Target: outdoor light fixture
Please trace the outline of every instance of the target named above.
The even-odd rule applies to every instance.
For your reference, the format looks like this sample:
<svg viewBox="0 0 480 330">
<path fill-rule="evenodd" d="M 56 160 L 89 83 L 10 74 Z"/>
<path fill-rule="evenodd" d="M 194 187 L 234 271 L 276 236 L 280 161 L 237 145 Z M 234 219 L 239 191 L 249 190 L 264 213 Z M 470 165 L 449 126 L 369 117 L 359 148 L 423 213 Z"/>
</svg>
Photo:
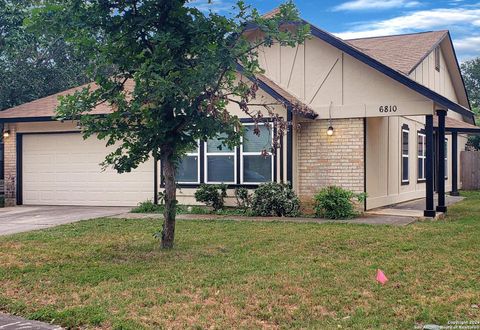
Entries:
<svg viewBox="0 0 480 330">
<path fill-rule="evenodd" d="M 76 127 L 77 129 L 81 129 L 82 127 L 80 121 L 77 121 L 76 123 Z"/>
<path fill-rule="evenodd" d="M 334 128 L 331 126 L 329 126 L 327 130 L 327 134 L 328 136 L 332 136 L 334 132 Z"/>
<path fill-rule="evenodd" d="M 329 126 L 327 130 L 327 134 L 328 136 L 332 136 L 334 133 L 334 129 L 332 125 L 331 109 L 333 104 L 333 100 L 330 104 L 329 111 Z"/>
<path fill-rule="evenodd" d="M 10 135 L 10 131 L 8 130 L 4 130 L 3 135 L 4 138 L 8 138 Z"/>
</svg>

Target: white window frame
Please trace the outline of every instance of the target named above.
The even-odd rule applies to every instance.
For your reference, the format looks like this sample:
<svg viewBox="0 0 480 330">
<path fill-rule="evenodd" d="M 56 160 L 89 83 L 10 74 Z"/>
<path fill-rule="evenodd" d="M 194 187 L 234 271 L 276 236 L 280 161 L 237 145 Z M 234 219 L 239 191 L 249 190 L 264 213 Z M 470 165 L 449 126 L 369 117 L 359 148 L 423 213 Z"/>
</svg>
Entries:
<svg viewBox="0 0 480 330">
<path fill-rule="evenodd" d="M 402 128 L 401 143 L 401 183 L 404 184 L 409 184 L 410 182 L 410 163 L 409 159 L 410 147 L 410 143 L 409 139 L 410 135 L 410 130 L 408 129 Z M 404 168 L 403 166 L 403 162 L 404 158 L 408 158 L 407 165 L 408 163 L 407 173 L 408 171 L 408 176 L 407 180 L 404 180 L 403 175 Z M 407 154 L 404 154 L 403 148 L 403 144 L 404 140 L 403 139 L 403 134 L 407 132 L 407 139 L 408 147 Z"/>
<path fill-rule="evenodd" d="M 193 182 L 179 181 L 176 182 L 181 185 L 184 184 L 200 184 L 200 142 L 201 141 L 197 140 L 197 152 L 191 153 L 187 153 L 186 152 L 185 157 L 192 157 L 196 156 L 197 158 L 197 181 Z"/>
<path fill-rule="evenodd" d="M 205 183 L 210 184 L 236 184 L 237 176 L 237 147 L 234 147 L 232 151 L 226 152 L 208 152 L 208 140 L 202 143 L 204 143 L 204 179 Z M 208 156 L 234 156 L 234 177 L 233 175 L 234 180 L 230 182 L 226 182 L 210 181 L 208 179 Z"/>
<path fill-rule="evenodd" d="M 417 180 L 421 182 L 426 181 L 426 171 L 425 173 L 426 167 L 426 135 L 427 134 L 418 132 L 417 137 L 417 160 L 422 160 L 422 165 L 421 165 L 423 170 L 422 173 L 423 173 L 423 177 L 418 176 L 420 172 L 417 168 Z M 423 145 L 422 151 L 422 155 L 419 155 L 418 148 L 419 142 L 422 141 L 422 147 Z M 417 167 L 418 167 L 418 161 L 417 163 Z"/>
<path fill-rule="evenodd" d="M 244 177 L 244 156 L 259 156 L 263 155 L 262 151 L 258 152 L 244 152 L 243 147 L 243 136 L 241 137 L 240 156 L 240 180 L 242 185 L 260 185 L 269 182 L 273 182 L 275 181 L 274 174 L 274 169 L 275 164 L 274 157 L 273 153 L 269 152 L 268 153 L 271 159 L 271 181 L 261 182 L 245 182 Z M 254 123 L 242 123 L 243 126 L 253 126 L 256 124 Z M 273 130 L 273 124 L 269 122 L 270 130 Z M 273 144 L 273 133 L 272 136 L 272 141 L 271 141 Z"/>
</svg>

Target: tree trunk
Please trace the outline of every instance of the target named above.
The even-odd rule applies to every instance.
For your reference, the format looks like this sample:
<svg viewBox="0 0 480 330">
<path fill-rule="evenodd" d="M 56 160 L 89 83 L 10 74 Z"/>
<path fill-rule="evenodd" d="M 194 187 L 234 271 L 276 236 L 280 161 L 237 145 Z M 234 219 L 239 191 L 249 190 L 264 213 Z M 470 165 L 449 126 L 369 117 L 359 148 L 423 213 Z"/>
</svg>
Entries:
<svg viewBox="0 0 480 330">
<path fill-rule="evenodd" d="M 161 157 L 162 162 L 164 179 L 165 185 L 165 195 L 164 200 L 165 204 L 164 211 L 164 220 L 162 234 L 161 244 L 161 248 L 165 249 L 169 249 L 173 248 L 174 244 L 176 209 L 177 202 L 176 197 L 175 166 L 173 162 L 171 153 L 167 153 Z"/>
</svg>

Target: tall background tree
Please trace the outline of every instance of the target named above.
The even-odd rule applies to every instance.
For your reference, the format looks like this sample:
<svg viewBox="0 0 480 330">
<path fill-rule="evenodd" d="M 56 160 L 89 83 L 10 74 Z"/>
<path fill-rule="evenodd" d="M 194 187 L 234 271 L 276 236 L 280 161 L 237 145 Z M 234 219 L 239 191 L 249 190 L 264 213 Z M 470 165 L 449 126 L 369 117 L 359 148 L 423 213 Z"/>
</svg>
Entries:
<svg viewBox="0 0 480 330">
<path fill-rule="evenodd" d="M 273 109 L 280 104 L 256 98 L 258 87 L 255 76 L 263 72 L 259 65 L 258 48 L 276 43 L 294 47 L 309 35 L 309 27 L 300 23 L 296 7 L 290 1 L 281 6 L 277 14 L 264 18 L 254 9 L 238 1 L 230 16 L 226 17 L 212 12 L 206 13 L 197 9 L 185 0 L 51 0 L 38 8 L 31 27 L 60 37 L 88 58 L 98 70 L 89 70 L 91 80 L 96 84 L 61 99 L 57 110 L 58 118 L 80 120 L 85 138 L 95 135 L 116 149 L 105 158 L 105 166 L 112 165 L 119 172 L 129 172 L 151 157 L 161 160 L 165 186 L 165 206 L 163 228 L 160 236 L 162 248 L 172 248 L 174 243 L 176 204 L 176 168 L 185 153 L 196 147 L 198 140 L 205 140 L 219 136 L 224 145 L 238 145 L 243 131 L 238 117 L 231 115 L 227 109 L 227 104 L 235 104 L 258 125 L 264 124 L 266 116 L 274 118 L 276 137 L 272 146 L 275 151 L 278 138 L 289 126 Z M 96 105 L 108 103 L 114 111 L 105 117 L 88 115 Z M 260 29 L 263 33 L 253 40 L 246 39 L 245 32 L 253 27 Z M 300 105 L 295 105 L 296 111 L 308 111 Z M 243 67 L 242 74 L 238 74 L 239 64 Z M 111 66 L 115 72 L 105 74 Z M 258 111 L 259 105 L 265 111 Z"/>
<path fill-rule="evenodd" d="M 479 124 L 480 116 L 480 57 L 463 62 L 461 66 L 462 74 L 464 78 L 465 84 L 474 113 L 475 113 L 477 125 Z M 480 136 L 476 135 L 470 137 L 468 143 L 469 147 L 476 150 L 480 150 Z"/>
<path fill-rule="evenodd" d="M 24 21 L 28 19 L 38 1 L 28 0 L 0 0 L 0 110 L 14 106 L 86 83 L 88 79 L 86 72 L 88 65 L 87 59 L 74 53 L 72 48 L 61 37 L 43 33 L 39 30 L 35 33 L 25 28 Z"/>
</svg>

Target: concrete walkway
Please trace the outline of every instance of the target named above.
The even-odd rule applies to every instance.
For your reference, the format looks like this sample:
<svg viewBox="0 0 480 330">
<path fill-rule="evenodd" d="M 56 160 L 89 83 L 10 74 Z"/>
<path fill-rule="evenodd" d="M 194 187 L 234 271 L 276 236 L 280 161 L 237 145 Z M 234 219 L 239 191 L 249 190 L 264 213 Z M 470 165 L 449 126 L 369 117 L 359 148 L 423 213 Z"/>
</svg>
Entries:
<svg viewBox="0 0 480 330">
<path fill-rule="evenodd" d="M 424 218 L 424 211 L 426 202 L 424 198 L 419 199 L 386 207 L 376 209 L 368 211 L 367 214 L 385 216 L 408 216 L 420 219 Z M 445 203 L 447 207 L 455 204 L 463 200 L 465 197 L 458 196 L 454 196 L 446 195 Z M 434 195 L 434 205 L 438 205 L 438 195 Z M 435 218 L 438 219 L 444 217 L 444 214 L 439 212 Z"/>
<path fill-rule="evenodd" d="M 19 206 L 15 207 L 0 208 L 0 235 L 5 235 L 34 230 L 47 228 L 63 224 L 103 217 L 108 217 L 127 212 L 131 209 L 128 207 L 93 207 L 71 206 Z"/>
<path fill-rule="evenodd" d="M 178 220 L 230 220 L 235 221 L 268 222 L 282 222 L 305 223 L 320 223 L 318 224 L 333 223 L 360 224 L 377 225 L 382 225 L 405 226 L 415 222 L 418 220 L 414 217 L 398 216 L 387 216 L 367 215 L 359 218 L 348 220 L 332 220 L 312 218 L 305 218 L 297 217 L 293 218 L 283 217 L 252 217 L 232 215 L 194 214 L 180 214 L 175 218 Z M 112 217 L 112 218 L 133 219 L 163 219 L 163 214 L 150 214 L 128 213 L 124 213 Z"/>
<path fill-rule="evenodd" d="M 61 330 L 62 328 L 58 326 L 53 325 L 41 322 L 27 320 L 23 318 L 0 313 L 0 329 L 3 330 Z"/>
</svg>

